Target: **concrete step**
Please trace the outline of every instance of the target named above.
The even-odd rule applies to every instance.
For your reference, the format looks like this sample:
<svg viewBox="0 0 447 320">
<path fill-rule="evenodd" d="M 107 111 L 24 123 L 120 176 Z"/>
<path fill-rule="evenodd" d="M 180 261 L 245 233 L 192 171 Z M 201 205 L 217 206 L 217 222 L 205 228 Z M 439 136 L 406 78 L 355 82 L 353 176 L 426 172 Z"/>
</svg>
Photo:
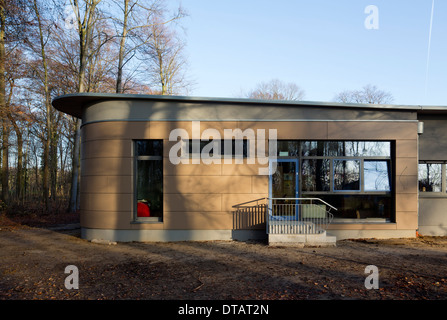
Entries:
<svg viewBox="0 0 447 320">
<path fill-rule="evenodd" d="M 307 247 L 327 247 L 336 246 L 336 237 L 329 235 L 325 232 L 318 234 L 268 234 L 268 242 L 270 246 L 284 246 Z"/>
</svg>

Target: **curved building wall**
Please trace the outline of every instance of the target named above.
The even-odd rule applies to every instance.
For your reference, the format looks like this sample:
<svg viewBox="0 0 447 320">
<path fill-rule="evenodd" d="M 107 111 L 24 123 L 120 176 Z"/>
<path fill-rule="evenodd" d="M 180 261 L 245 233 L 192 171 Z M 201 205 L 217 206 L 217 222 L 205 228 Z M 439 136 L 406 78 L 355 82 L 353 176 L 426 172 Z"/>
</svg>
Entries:
<svg viewBox="0 0 447 320">
<path fill-rule="evenodd" d="M 146 105 L 144 101 L 104 101 L 85 108 L 82 127 L 81 198 L 81 224 L 84 239 L 100 238 L 118 241 L 156 241 L 230 239 L 234 237 L 233 205 L 268 196 L 268 176 L 259 175 L 258 169 L 262 164 L 185 164 L 173 165 L 169 159 L 169 151 L 175 142 L 169 140 L 169 133 L 175 129 L 184 129 L 192 136 L 192 120 L 200 121 L 201 130 L 216 129 L 223 137 L 225 129 L 277 129 L 277 140 L 384 140 L 393 141 L 395 145 L 394 180 L 395 221 L 388 223 L 354 223 L 332 224 L 329 231 L 339 238 L 413 236 L 418 226 L 417 149 L 417 124 L 412 113 L 391 112 L 382 114 L 333 110 L 324 110 L 314 107 L 300 109 L 292 116 L 284 111 L 264 107 L 262 115 L 252 105 L 248 111 L 241 106 L 219 106 L 204 106 L 208 111 L 200 111 L 200 105 L 184 110 L 187 106 L 164 102 L 160 105 L 152 102 Z M 163 175 L 164 213 L 162 222 L 139 222 L 135 220 L 134 140 L 163 139 Z M 265 226 L 262 222 L 245 229 L 252 236 L 265 234 Z"/>
</svg>

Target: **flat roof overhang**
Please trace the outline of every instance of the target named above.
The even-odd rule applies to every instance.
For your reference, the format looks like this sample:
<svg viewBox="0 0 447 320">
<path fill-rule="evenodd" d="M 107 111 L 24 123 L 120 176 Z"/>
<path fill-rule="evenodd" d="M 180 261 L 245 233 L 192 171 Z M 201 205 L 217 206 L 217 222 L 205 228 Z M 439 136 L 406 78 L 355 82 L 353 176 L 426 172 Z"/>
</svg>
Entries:
<svg viewBox="0 0 447 320">
<path fill-rule="evenodd" d="M 398 105 L 390 104 L 368 104 L 346 103 L 329 102 L 307 101 L 258 100 L 251 99 L 231 98 L 217 98 L 184 96 L 151 95 L 137 94 L 121 94 L 99 93 L 75 93 L 56 97 L 53 99 L 52 104 L 56 109 L 67 114 L 78 118 L 82 118 L 84 109 L 96 103 L 108 101 L 128 101 L 171 102 L 189 104 L 201 104 L 240 105 L 244 107 L 268 107 L 277 106 L 291 108 L 301 108 L 308 107 L 318 109 L 327 109 L 327 108 L 363 111 L 392 112 L 415 112 L 418 114 L 447 114 L 447 106 Z"/>
</svg>

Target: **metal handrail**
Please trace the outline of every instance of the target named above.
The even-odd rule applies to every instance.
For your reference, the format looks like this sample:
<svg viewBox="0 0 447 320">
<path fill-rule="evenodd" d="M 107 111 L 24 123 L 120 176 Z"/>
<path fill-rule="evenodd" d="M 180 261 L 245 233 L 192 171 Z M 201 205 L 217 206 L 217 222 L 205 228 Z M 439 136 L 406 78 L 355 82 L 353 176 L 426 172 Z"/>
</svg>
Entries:
<svg viewBox="0 0 447 320">
<path fill-rule="evenodd" d="M 333 219 L 333 215 L 330 211 L 333 209 L 337 211 L 339 210 L 320 198 L 276 198 L 264 197 L 249 201 L 248 201 L 231 206 L 236 209 L 236 214 L 243 214 L 243 216 L 254 214 L 257 215 L 262 212 L 258 210 L 265 210 L 264 215 L 267 233 L 318 233 L 326 229 Z M 309 205 L 319 205 L 314 202 L 319 202 L 327 207 L 324 210 L 328 216 L 325 218 L 314 217 L 295 220 L 285 221 L 281 222 L 272 216 L 272 210 L 284 206 L 284 204 L 279 204 L 274 200 L 286 200 L 299 201 L 299 203 L 291 204 L 286 204 L 286 206 L 291 206 L 294 208 L 300 208 L 306 204 L 302 202 L 310 202 Z M 249 218 L 248 222 L 254 219 L 253 218 Z M 260 223 L 258 219 L 256 223 Z M 321 229 L 324 224 L 326 226 Z M 263 201 L 262 204 L 258 202 Z"/>
<path fill-rule="evenodd" d="M 237 208 L 243 205 L 254 202 L 257 202 L 261 200 L 267 200 L 265 199 L 274 200 L 314 200 L 319 201 L 330 207 L 330 208 L 335 210 L 338 211 L 338 209 L 321 199 L 319 198 L 274 198 L 264 197 L 262 198 L 261 198 L 245 202 L 232 206 L 233 208 Z"/>
<path fill-rule="evenodd" d="M 330 208 L 335 210 L 338 211 L 338 209 L 321 199 L 319 198 L 268 198 L 266 199 L 275 200 L 316 200 L 321 202 L 330 207 Z"/>
</svg>

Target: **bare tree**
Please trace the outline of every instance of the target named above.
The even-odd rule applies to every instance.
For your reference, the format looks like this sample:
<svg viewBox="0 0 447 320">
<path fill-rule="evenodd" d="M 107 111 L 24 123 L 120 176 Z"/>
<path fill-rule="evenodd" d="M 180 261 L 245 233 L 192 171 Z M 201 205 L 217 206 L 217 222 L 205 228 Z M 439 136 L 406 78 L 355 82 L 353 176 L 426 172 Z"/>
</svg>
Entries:
<svg viewBox="0 0 447 320">
<path fill-rule="evenodd" d="M 385 104 L 392 103 L 394 99 L 391 93 L 378 89 L 377 86 L 369 84 L 365 86 L 360 90 L 346 90 L 338 93 L 334 99 L 335 102 L 350 103 L 376 104 Z"/>
<path fill-rule="evenodd" d="M 75 19 L 74 24 L 78 33 L 79 49 L 78 90 L 79 94 L 85 92 L 86 84 L 86 76 L 88 69 L 88 64 L 91 58 L 92 40 L 94 34 L 95 26 L 99 19 L 98 8 L 97 8 L 101 0 L 70 0 L 71 5 L 75 14 Z M 69 206 L 69 212 L 76 212 L 79 203 L 78 194 L 79 169 L 80 153 L 80 129 L 81 123 L 80 119 L 77 119 L 74 140 L 74 146 L 72 166 L 72 179 Z"/>
<path fill-rule="evenodd" d="M 292 82 L 287 83 L 277 79 L 273 79 L 268 82 L 262 82 L 258 84 L 255 88 L 247 93 L 246 97 L 251 99 L 272 100 L 287 100 L 298 101 L 303 100 L 305 95 L 305 91 L 301 89 L 298 85 Z"/>
<path fill-rule="evenodd" d="M 111 16 L 120 31 L 117 31 L 119 41 L 118 60 L 116 80 L 116 93 L 123 93 L 125 90 L 124 81 L 124 69 L 129 62 L 131 62 L 137 53 L 139 48 L 147 43 L 151 35 L 140 31 L 149 28 L 152 24 L 152 17 L 159 14 L 160 6 L 160 0 L 141 1 L 133 0 L 117 0 L 116 3 L 120 11 L 121 18 Z"/>
<path fill-rule="evenodd" d="M 47 40 L 49 37 L 52 29 L 52 25 L 46 21 L 42 13 L 43 9 L 38 1 L 34 0 L 32 6 L 34 12 L 34 16 L 37 22 L 37 33 L 38 39 L 36 39 L 39 44 L 36 48 L 31 42 L 27 41 L 32 49 L 39 57 L 40 67 L 35 69 L 39 69 L 41 70 L 36 72 L 40 80 L 42 86 L 45 110 L 45 128 L 42 137 L 44 145 L 43 160 L 43 198 L 47 213 L 50 209 L 50 199 L 49 195 L 50 185 L 50 146 L 52 134 L 51 109 L 52 109 L 49 82 L 49 72 L 47 50 Z"/>
<path fill-rule="evenodd" d="M 150 30 L 151 34 L 150 40 L 144 51 L 146 58 L 146 68 L 151 79 L 151 83 L 159 94 L 164 95 L 169 95 L 182 93 L 187 93 L 193 84 L 191 80 L 187 79 L 186 74 L 187 62 L 184 56 L 185 43 L 177 35 L 175 31 L 159 21 L 155 21 Z"/>
<path fill-rule="evenodd" d="M 173 41 L 171 24 L 186 16 L 186 14 L 182 7 L 168 14 L 165 8 L 165 0 L 115 0 L 121 16 L 111 16 L 117 29 L 117 38 L 119 39 L 118 50 L 118 65 L 116 79 L 116 93 L 123 93 L 134 88 L 128 86 L 129 84 L 134 85 L 137 81 L 143 83 L 147 81 L 135 80 L 142 69 L 146 71 L 147 61 L 151 61 L 151 71 L 156 70 L 157 75 L 159 75 L 160 64 L 166 67 L 169 57 L 164 57 L 162 63 L 156 53 L 162 51 L 165 56 L 169 46 L 176 47 L 171 50 L 182 50 L 179 45 L 180 41 L 176 42 Z M 163 85 L 160 91 L 166 91 Z M 175 58 L 176 63 L 181 59 Z M 168 31 L 172 34 L 168 38 Z"/>
<path fill-rule="evenodd" d="M 2 159 L 1 180 L 2 190 L 1 197 L 4 202 L 8 202 L 9 194 L 9 153 L 10 117 L 10 110 L 6 95 L 6 88 L 8 82 L 6 64 L 10 54 L 14 49 L 23 39 L 27 29 L 28 8 L 25 0 L 0 0 L 0 120 L 2 124 L 2 130 L 1 134 L 2 138 L 1 151 Z"/>
</svg>

